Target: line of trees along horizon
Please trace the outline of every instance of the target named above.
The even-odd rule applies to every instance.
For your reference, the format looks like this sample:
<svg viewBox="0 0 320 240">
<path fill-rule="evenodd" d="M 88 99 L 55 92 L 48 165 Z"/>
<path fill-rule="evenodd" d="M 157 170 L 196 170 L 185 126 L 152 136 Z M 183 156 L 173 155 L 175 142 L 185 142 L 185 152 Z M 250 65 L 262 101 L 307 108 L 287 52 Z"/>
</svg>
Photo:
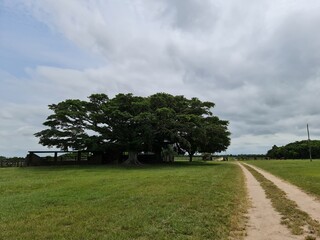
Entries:
<svg viewBox="0 0 320 240">
<path fill-rule="evenodd" d="M 110 99 L 106 94 L 93 94 L 89 96 L 87 101 L 76 99 L 70 99 L 54 104 L 49 105 L 49 109 L 53 111 L 42 124 L 47 128 L 34 134 L 40 139 L 39 143 L 45 146 L 59 148 L 63 150 L 86 150 L 107 152 L 109 151 L 128 152 L 127 164 L 139 164 L 137 157 L 138 152 L 154 152 L 161 160 L 163 153 L 173 151 L 180 153 L 188 153 L 191 162 L 195 152 L 217 153 L 226 150 L 230 143 L 230 133 L 228 129 L 228 121 L 222 120 L 212 114 L 213 102 L 201 101 L 197 98 L 188 99 L 183 96 L 175 96 L 165 93 L 158 93 L 147 97 L 135 96 L 131 93 L 127 94 L 121 93 Z"/>
<path fill-rule="evenodd" d="M 268 151 L 266 156 L 270 158 L 277 159 L 285 158 L 288 159 L 309 159 L 310 155 L 309 154 L 309 144 L 308 140 L 301 140 L 303 141 L 298 141 L 290 143 L 284 146 L 279 147 L 275 145 Z M 320 157 L 320 140 L 310 140 L 310 143 L 312 158 L 315 158 L 319 159 Z"/>
</svg>

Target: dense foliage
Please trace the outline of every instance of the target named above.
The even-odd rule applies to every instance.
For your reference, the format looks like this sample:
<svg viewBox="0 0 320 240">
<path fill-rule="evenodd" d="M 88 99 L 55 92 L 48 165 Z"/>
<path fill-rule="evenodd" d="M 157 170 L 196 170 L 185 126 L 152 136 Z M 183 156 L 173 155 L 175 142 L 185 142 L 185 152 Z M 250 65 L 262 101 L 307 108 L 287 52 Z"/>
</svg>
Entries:
<svg viewBox="0 0 320 240">
<path fill-rule="evenodd" d="M 129 161 L 133 162 L 137 161 L 136 157 L 138 152 L 152 152 L 160 157 L 162 151 L 170 146 L 178 152 L 187 152 L 192 160 L 192 156 L 197 152 L 207 152 L 214 153 L 226 150 L 230 143 L 228 127 L 228 121 L 221 120 L 212 114 L 211 110 L 215 104 L 211 102 L 203 102 L 196 98 L 188 99 L 183 96 L 175 96 L 164 93 L 159 93 L 146 97 L 135 96 L 131 94 L 119 94 L 111 98 L 104 94 L 94 94 L 88 97 L 88 102 L 76 99 L 69 99 L 56 104 L 48 105 L 53 112 L 43 124 L 48 128 L 35 134 L 40 140 L 40 144 L 50 147 L 57 147 L 64 150 L 72 149 L 77 150 L 104 151 L 116 150 L 129 152 Z"/>
<path fill-rule="evenodd" d="M 305 159 L 309 158 L 309 144 L 307 140 L 302 140 L 304 141 L 298 141 L 291 143 L 288 144 L 284 146 L 278 147 L 275 144 L 267 153 L 267 157 L 269 157 L 275 159 L 279 159 L 283 158 L 290 159 Z M 312 140 L 310 142 L 312 157 L 315 158 L 320 158 L 320 140 Z"/>
</svg>

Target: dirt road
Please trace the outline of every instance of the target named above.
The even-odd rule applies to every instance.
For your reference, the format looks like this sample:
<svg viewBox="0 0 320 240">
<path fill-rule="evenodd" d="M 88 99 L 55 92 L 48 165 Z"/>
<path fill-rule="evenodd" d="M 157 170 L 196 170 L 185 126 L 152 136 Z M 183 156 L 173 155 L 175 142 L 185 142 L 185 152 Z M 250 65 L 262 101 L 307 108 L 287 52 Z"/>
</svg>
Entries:
<svg viewBox="0 0 320 240">
<path fill-rule="evenodd" d="M 260 173 L 266 178 L 271 181 L 287 194 L 287 196 L 290 200 L 295 201 L 300 209 L 307 213 L 314 219 L 320 222 L 320 202 L 314 197 L 302 191 L 302 190 L 295 186 L 269 173 L 259 168 L 249 165 L 250 166 Z"/>
<path fill-rule="evenodd" d="M 245 167 L 239 164 L 242 169 L 244 173 L 246 178 L 249 197 L 251 201 L 252 206 L 248 213 L 249 218 L 247 230 L 247 235 L 246 240 L 287 240 L 304 239 L 300 236 L 296 236 L 291 234 L 289 230 L 283 225 L 280 224 L 281 218 L 280 214 L 274 210 L 269 199 L 267 199 L 264 191 L 257 180 L 253 176 Z"/>
</svg>

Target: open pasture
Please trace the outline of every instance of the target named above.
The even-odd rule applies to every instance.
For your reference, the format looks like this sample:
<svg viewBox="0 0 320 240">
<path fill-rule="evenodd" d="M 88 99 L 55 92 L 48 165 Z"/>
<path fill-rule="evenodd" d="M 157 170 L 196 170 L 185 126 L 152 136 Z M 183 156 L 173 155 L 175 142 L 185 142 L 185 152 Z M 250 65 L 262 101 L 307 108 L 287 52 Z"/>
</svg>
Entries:
<svg viewBox="0 0 320 240">
<path fill-rule="evenodd" d="M 244 178 L 239 167 L 234 164 L 226 163 L 206 163 L 198 162 L 192 163 L 180 162 L 170 165 L 147 166 L 137 167 L 109 166 L 80 166 L 20 168 L 0 169 L 0 239 L 220 239 L 227 239 L 230 235 L 237 236 L 236 239 L 242 239 L 236 235 L 242 234 L 243 226 L 243 214 L 246 210 L 246 200 Z"/>
<path fill-rule="evenodd" d="M 261 168 L 288 181 L 289 182 L 316 196 L 320 199 L 320 160 L 314 160 L 311 162 L 308 160 L 257 160 L 253 161 L 246 161 L 253 165 Z"/>
</svg>

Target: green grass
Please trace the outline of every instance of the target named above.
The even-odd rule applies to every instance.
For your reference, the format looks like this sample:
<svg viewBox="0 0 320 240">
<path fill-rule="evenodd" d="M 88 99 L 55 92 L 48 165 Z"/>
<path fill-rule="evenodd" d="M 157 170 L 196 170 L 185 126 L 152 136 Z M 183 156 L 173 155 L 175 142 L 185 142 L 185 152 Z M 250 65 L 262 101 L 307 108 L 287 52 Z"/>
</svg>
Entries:
<svg viewBox="0 0 320 240">
<path fill-rule="evenodd" d="M 0 169 L 0 239 L 129 239 L 227 239 L 230 235 L 239 240 L 243 234 L 244 224 L 244 213 L 246 209 L 246 196 L 244 179 L 240 168 L 234 164 L 222 163 L 207 164 L 197 162 L 189 164 L 181 162 L 173 165 L 166 165 L 135 167 L 128 168 L 113 166 L 102 166 L 15 168 Z"/>
<path fill-rule="evenodd" d="M 308 160 L 258 160 L 256 161 L 246 161 L 249 163 L 256 166 L 266 170 L 271 173 L 280 177 L 288 181 L 297 186 L 314 195 L 320 200 L 320 160 L 315 160 L 311 162 Z"/>
<path fill-rule="evenodd" d="M 281 214 L 282 218 L 281 223 L 287 226 L 293 234 L 297 235 L 308 234 L 314 234 L 320 237 L 320 224 L 316 221 L 311 218 L 307 213 L 299 209 L 296 203 L 286 197 L 286 193 L 276 186 L 276 185 L 254 169 L 246 165 L 244 165 L 260 183 L 262 187 L 265 191 L 266 195 L 271 201 L 274 208 Z M 308 235 L 306 239 L 315 239 L 314 236 Z"/>
</svg>

